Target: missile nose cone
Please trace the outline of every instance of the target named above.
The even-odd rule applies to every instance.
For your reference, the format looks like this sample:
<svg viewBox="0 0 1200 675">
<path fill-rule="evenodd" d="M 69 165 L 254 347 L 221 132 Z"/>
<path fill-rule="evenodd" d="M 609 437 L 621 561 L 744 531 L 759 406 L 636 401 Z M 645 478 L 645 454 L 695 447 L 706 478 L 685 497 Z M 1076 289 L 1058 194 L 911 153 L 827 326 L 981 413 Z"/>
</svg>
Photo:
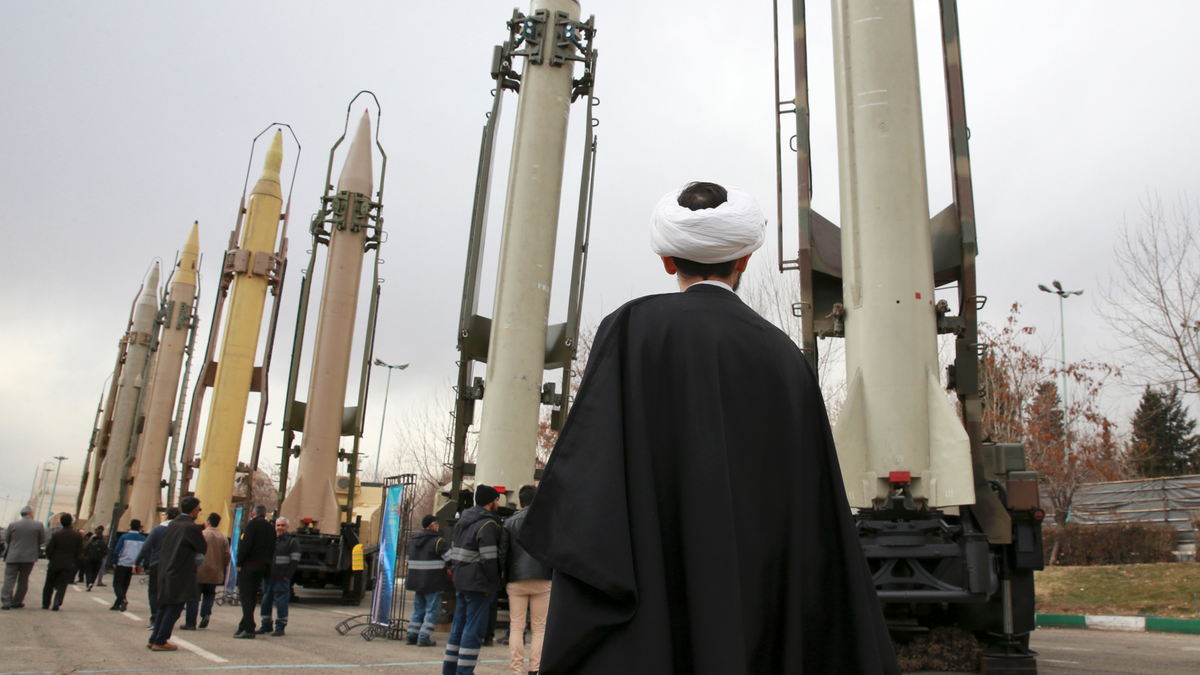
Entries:
<svg viewBox="0 0 1200 675">
<path fill-rule="evenodd" d="M 371 136 L 369 114 L 365 110 L 348 150 L 343 169 L 338 181 L 337 192 L 345 191 L 370 196 L 373 190 L 373 166 L 371 150 Z"/>
<path fill-rule="evenodd" d="M 183 249 L 184 253 L 193 254 L 199 254 L 198 229 L 198 221 L 195 221 Z"/>
<path fill-rule="evenodd" d="M 159 264 L 156 260 L 151 270 L 143 289 L 142 295 L 139 300 L 139 304 L 147 302 L 157 306 L 157 293 L 160 275 L 160 269 Z"/>
<path fill-rule="evenodd" d="M 272 172 L 278 176 L 281 170 L 283 157 L 282 146 L 282 134 L 281 130 L 277 130 L 268 149 L 263 173 Z"/>
</svg>

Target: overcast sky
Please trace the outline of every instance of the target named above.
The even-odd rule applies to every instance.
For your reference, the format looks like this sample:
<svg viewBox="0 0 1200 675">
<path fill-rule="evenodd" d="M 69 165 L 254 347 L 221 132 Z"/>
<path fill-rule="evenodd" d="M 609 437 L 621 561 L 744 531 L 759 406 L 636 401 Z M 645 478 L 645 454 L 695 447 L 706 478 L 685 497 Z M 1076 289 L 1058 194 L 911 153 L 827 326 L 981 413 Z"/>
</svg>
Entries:
<svg viewBox="0 0 1200 675">
<path fill-rule="evenodd" d="M 380 140 L 386 151 L 384 283 L 375 356 L 412 366 L 392 377 L 389 419 L 445 391 L 455 374 L 455 338 L 480 133 L 490 106 L 492 46 L 506 39 L 510 3 L 467 0 L 454 5 L 390 2 L 6 3 L 0 23 L 0 190 L 9 236 L 0 257 L 0 500 L 11 494 L 10 511 L 29 496 L 39 462 L 59 454 L 82 464 L 97 403 L 138 288 L 156 256 L 169 265 L 198 219 L 204 262 L 200 344 L 207 340 L 220 263 L 252 160 L 251 182 L 262 168 L 262 149 L 250 160 L 251 139 L 273 121 L 291 124 L 304 150 L 285 144 L 285 187 L 296 166 L 290 226 L 290 265 L 278 329 L 264 460 L 275 463 L 300 275 L 311 246 L 306 224 L 318 205 L 330 147 L 342 132 L 350 99 L 361 89 L 374 91 L 383 109 Z M 990 298 L 983 318 L 999 322 L 1014 301 L 1047 345 L 1058 338 L 1058 301 L 1035 288 L 1054 279 L 1087 293 L 1066 303 L 1068 358 L 1111 358 L 1112 339 L 1098 316 L 1098 286 L 1108 278 L 1116 232 L 1150 194 L 1171 201 L 1190 194 L 1200 177 L 1194 38 L 1200 3 L 963 2 L 960 23 L 979 241 L 979 289 Z M 741 186 L 756 195 L 775 227 L 774 105 L 771 3 L 745 2 L 614 0 L 583 5 L 583 15 L 596 14 L 598 153 L 591 253 L 584 309 L 587 324 L 632 298 L 674 287 L 647 247 L 648 214 L 662 193 L 693 179 Z M 809 3 L 809 55 L 815 209 L 839 222 L 829 4 Z M 937 2 L 917 0 L 931 214 L 951 201 Z M 563 321 L 585 110 L 577 103 L 572 114 L 551 322 Z M 516 98 L 509 94 L 498 144 L 482 312 L 489 315 Z M 384 372 L 374 374 L 363 449 L 374 454 L 380 422 Z M 1133 405 L 1113 399 L 1122 424 Z M 767 273 L 770 255 L 751 263 Z"/>
</svg>

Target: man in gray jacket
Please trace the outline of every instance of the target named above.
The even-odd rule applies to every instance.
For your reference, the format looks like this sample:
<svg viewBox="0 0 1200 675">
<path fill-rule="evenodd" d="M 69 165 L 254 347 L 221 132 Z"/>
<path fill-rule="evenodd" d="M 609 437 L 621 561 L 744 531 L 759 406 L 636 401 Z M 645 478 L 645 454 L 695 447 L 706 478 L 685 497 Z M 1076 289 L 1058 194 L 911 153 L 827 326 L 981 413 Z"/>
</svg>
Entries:
<svg viewBox="0 0 1200 675">
<path fill-rule="evenodd" d="M 528 554 L 516 541 L 536 492 L 534 485 L 526 485 L 519 490 L 521 510 L 506 520 L 504 526 L 510 536 L 510 544 L 506 588 L 509 600 L 510 632 L 509 642 L 512 672 L 516 675 L 524 673 L 524 630 L 527 610 L 532 628 L 532 642 L 530 650 L 528 672 L 535 675 L 539 669 L 551 589 L 552 570 Z"/>
<path fill-rule="evenodd" d="M 25 505 L 20 512 L 22 517 L 9 525 L 2 535 L 6 550 L 6 563 L 3 587 L 0 597 L 0 609 L 6 610 L 24 607 L 23 601 L 28 587 L 28 579 L 34 565 L 39 558 L 41 546 L 46 542 L 46 532 L 42 523 L 33 519 L 33 508 Z"/>
</svg>

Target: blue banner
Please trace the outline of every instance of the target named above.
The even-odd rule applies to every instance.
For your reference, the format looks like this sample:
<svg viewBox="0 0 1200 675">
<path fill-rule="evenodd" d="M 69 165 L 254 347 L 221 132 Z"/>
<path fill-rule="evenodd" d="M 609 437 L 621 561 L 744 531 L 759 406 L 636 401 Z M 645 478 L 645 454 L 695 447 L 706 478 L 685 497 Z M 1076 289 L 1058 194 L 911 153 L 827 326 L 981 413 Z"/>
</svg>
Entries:
<svg viewBox="0 0 1200 675">
<path fill-rule="evenodd" d="M 371 613 L 371 624 L 389 626 L 391 618 L 390 614 L 396 581 L 396 571 L 400 530 L 403 484 L 385 487 L 385 499 L 378 555 L 377 574 Z"/>
<path fill-rule="evenodd" d="M 226 595 L 230 595 L 236 587 L 237 579 L 237 559 L 242 531 L 242 523 L 243 507 L 238 507 L 235 512 L 234 516 L 232 533 L 230 538 L 231 550 L 230 563 L 226 574 L 225 591 Z"/>
</svg>

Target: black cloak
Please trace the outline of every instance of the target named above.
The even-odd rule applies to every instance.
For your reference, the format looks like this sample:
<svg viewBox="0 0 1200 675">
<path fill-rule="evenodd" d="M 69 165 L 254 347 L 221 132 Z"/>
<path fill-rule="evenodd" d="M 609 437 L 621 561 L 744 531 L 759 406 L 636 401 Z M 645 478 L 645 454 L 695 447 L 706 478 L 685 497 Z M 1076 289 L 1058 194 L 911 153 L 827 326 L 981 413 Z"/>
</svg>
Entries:
<svg viewBox="0 0 1200 675">
<path fill-rule="evenodd" d="M 166 529 L 157 570 L 159 575 L 158 584 L 158 603 L 162 606 L 200 600 L 200 595 L 197 582 L 197 554 L 205 554 L 207 550 L 207 543 L 203 536 L 202 529 L 190 515 L 182 514 L 173 520 Z"/>
<path fill-rule="evenodd" d="M 541 668 L 542 675 L 639 674 L 754 675 L 772 673 L 896 675 L 900 672 L 846 498 L 821 392 L 803 355 L 788 336 L 753 312 L 733 292 L 705 283 L 679 293 L 646 297 L 630 302 L 606 318 L 597 333 L 579 393 L 550 460 L 519 539 L 529 553 L 555 569 Z"/>
</svg>

